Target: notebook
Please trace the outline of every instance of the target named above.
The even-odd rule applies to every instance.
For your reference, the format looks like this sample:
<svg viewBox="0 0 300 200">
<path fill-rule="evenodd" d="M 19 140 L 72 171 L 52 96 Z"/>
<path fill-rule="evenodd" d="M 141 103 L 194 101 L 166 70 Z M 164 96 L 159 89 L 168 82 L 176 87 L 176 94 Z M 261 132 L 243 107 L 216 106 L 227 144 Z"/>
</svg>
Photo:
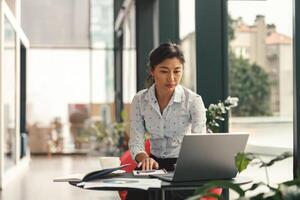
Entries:
<svg viewBox="0 0 300 200">
<path fill-rule="evenodd" d="M 71 174 L 66 176 L 58 177 L 53 179 L 54 182 L 86 182 L 110 176 L 112 176 L 116 175 L 120 173 L 124 173 L 125 171 L 121 169 L 130 165 L 131 164 L 126 164 L 118 167 L 104 169 L 90 172 L 86 174 Z"/>
</svg>

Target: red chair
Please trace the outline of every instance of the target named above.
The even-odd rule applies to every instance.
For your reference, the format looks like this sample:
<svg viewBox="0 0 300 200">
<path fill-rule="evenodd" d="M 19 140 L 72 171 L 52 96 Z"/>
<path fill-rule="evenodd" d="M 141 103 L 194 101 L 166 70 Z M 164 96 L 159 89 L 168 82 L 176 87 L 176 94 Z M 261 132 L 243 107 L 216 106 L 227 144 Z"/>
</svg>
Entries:
<svg viewBox="0 0 300 200">
<path fill-rule="evenodd" d="M 128 150 L 120 157 L 121 165 L 126 164 L 132 164 L 122 169 L 129 173 L 133 171 L 137 166 L 137 164 L 135 160 L 133 159 L 132 158 L 129 150 Z M 150 155 L 151 144 L 149 139 L 148 139 L 146 140 L 145 141 L 145 150 L 148 155 Z M 210 192 L 219 195 L 221 195 L 222 191 L 222 189 L 220 188 L 214 188 L 210 190 Z M 127 191 L 120 191 L 119 193 L 121 200 L 125 200 L 127 195 Z M 200 198 L 200 200 L 215 200 L 215 198 L 209 197 L 202 197 L 204 198 Z"/>
<path fill-rule="evenodd" d="M 209 191 L 209 192 L 214 194 L 221 195 L 222 191 L 222 188 L 214 188 L 210 190 Z M 200 198 L 200 200 L 216 200 L 216 198 L 210 197 L 204 197 Z"/>
<path fill-rule="evenodd" d="M 121 165 L 126 164 L 132 164 L 122 169 L 129 173 L 133 171 L 137 166 L 137 164 L 135 160 L 133 159 L 132 158 L 129 150 L 128 150 L 120 157 Z M 146 140 L 145 141 L 145 150 L 148 155 L 150 155 L 151 144 L 149 139 L 148 139 Z M 120 191 L 119 193 L 121 200 L 125 200 L 127 195 L 127 191 Z"/>
</svg>

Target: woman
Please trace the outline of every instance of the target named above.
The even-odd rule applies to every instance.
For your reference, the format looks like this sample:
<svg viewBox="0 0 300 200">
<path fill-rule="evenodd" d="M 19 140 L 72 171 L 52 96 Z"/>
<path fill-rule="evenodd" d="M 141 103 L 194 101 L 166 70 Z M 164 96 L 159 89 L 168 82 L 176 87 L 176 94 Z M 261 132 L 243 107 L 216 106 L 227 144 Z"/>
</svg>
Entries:
<svg viewBox="0 0 300 200">
<path fill-rule="evenodd" d="M 183 73 L 185 60 L 183 54 L 178 45 L 171 43 L 164 43 L 151 52 L 149 58 L 150 72 L 148 80 L 150 80 L 150 87 L 137 93 L 133 99 L 131 106 L 131 122 L 129 146 L 132 156 L 136 161 L 142 170 L 147 170 L 163 168 L 169 171 L 174 170 L 174 165 L 178 156 L 183 136 L 187 133 L 193 132 L 202 133 L 206 132 L 206 121 L 205 108 L 201 96 L 180 85 L 181 78 Z M 150 135 L 151 147 L 151 153 L 149 156 L 144 150 L 144 140 L 146 131 Z"/>
</svg>

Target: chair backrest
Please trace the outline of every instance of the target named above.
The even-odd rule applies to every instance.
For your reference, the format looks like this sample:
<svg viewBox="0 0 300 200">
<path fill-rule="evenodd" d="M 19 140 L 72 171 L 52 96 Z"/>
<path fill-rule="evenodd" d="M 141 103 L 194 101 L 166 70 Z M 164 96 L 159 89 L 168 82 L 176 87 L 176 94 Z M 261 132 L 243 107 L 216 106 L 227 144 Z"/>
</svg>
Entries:
<svg viewBox="0 0 300 200">
<path fill-rule="evenodd" d="M 128 150 L 120 157 L 121 165 L 126 164 L 132 164 L 122 169 L 125 170 L 127 172 L 132 172 L 137 166 L 137 164 L 135 160 L 133 159 L 132 158 L 129 150 Z M 149 139 L 148 139 L 146 140 L 145 141 L 145 150 L 148 155 L 150 155 L 151 144 Z"/>
</svg>

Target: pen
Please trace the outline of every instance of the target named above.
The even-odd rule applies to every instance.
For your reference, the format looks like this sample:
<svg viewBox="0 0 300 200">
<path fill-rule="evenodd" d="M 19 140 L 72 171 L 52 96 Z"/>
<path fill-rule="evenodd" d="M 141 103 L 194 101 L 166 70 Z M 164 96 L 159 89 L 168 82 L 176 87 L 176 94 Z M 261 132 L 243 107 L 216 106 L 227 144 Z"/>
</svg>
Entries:
<svg viewBox="0 0 300 200">
<path fill-rule="evenodd" d="M 156 170 L 146 170 L 144 171 L 137 171 L 137 174 L 146 173 L 156 172 L 154 171 Z"/>
</svg>

